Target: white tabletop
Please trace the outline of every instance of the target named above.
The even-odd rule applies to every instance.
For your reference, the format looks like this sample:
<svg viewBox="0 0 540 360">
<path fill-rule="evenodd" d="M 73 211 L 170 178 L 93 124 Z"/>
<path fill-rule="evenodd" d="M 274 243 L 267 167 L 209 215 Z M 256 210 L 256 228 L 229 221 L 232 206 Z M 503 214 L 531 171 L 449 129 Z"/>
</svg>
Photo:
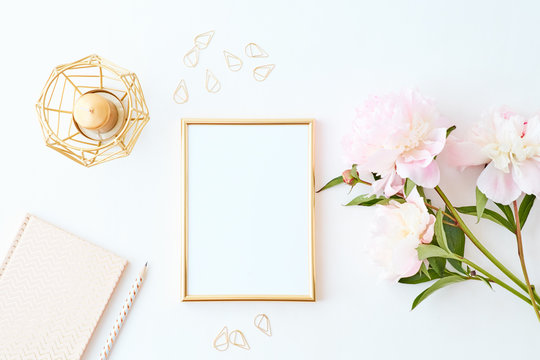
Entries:
<svg viewBox="0 0 540 360">
<path fill-rule="evenodd" d="M 148 277 L 112 353 L 112 359 L 394 359 L 516 358 L 537 354 L 540 326 L 531 309 L 499 288 L 492 292 L 480 282 L 463 283 L 440 290 L 411 313 L 410 304 L 424 286 L 389 285 L 377 282 L 362 250 L 372 209 L 341 207 L 349 197 L 343 187 L 316 195 L 317 299 L 315 303 L 242 302 L 180 303 L 181 194 L 180 189 L 180 117 L 255 117 L 316 118 L 316 179 L 318 187 L 341 172 L 346 165 L 341 158 L 340 141 L 354 115 L 355 107 L 369 94 L 414 87 L 437 100 L 441 111 L 464 132 L 483 110 L 505 103 L 527 113 L 540 110 L 540 83 L 539 4 L 532 2 L 514 3 L 487 1 L 265 1 L 98 1 L 84 2 L 51 0 L 26 2 L 8 1 L 0 12 L 1 53 L 0 102 L 2 113 L 0 212 L 0 254 L 7 248 L 23 214 L 27 211 L 127 258 L 130 263 L 88 347 L 84 359 L 95 359 L 136 274 L 147 260 L 149 264 Z M 45 147 L 33 105 L 54 66 L 84 57 L 94 52 L 138 73 L 150 111 L 150 121 L 130 156 L 88 169 Z M 270 55 L 268 62 L 277 66 L 266 82 L 254 82 L 250 70 L 266 61 L 244 58 L 244 70 L 231 74 L 223 65 L 222 49 L 240 54 L 247 42 L 258 42 Z M 515 272 L 519 273 L 515 242 L 511 235 L 484 221 L 474 228 L 485 243 Z M 539 211 L 534 208 L 525 231 L 525 250 L 533 283 L 540 280 Z M 474 192 L 472 171 L 459 178 L 455 172 L 444 170 L 442 185 L 459 205 L 471 204 Z M 235 348 L 221 354 L 212 348 L 212 341 L 222 326 L 243 330 L 251 346 L 250 352 Z M 217 35 L 194 70 L 182 65 L 182 56 L 191 48 L 194 35 L 213 29 Z M 269 338 L 256 332 L 252 324 L 255 314 L 268 313 L 275 336 Z M 208 95 L 203 88 L 204 70 L 208 67 L 222 80 L 222 92 Z M 176 105 L 171 98 L 179 79 L 187 80 L 191 99 L 186 105 Z M 468 242 L 467 255 L 481 259 Z"/>
</svg>

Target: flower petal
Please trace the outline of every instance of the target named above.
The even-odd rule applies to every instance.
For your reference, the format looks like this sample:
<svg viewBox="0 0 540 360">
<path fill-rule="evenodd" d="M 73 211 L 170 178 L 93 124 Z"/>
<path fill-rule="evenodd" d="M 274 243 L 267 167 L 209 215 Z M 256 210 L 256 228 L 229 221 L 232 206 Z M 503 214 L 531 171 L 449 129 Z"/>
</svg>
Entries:
<svg viewBox="0 0 540 360">
<path fill-rule="evenodd" d="M 432 240 L 434 235 L 434 224 L 436 220 L 435 216 L 431 214 L 429 214 L 429 221 L 427 225 L 426 229 L 422 236 L 421 242 L 425 244 L 429 244 Z"/>
<path fill-rule="evenodd" d="M 512 175 L 513 179 L 517 185 L 520 189 L 522 191 L 528 194 L 533 194 L 537 195 L 540 194 L 540 162 L 534 159 L 529 159 L 517 165 L 515 163 L 512 168 Z"/>
<path fill-rule="evenodd" d="M 414 163 L 417 165 L 415 166 L 425 167 L 429 165 L 433 159 L 434 155 L 433 155 L 427 150 L 414 149 L 402 154 L 395 162 Z"/>
<path fill-rule="evenodd" d="M 439 184 L 440 178 L 440 171 L 437 162 L 433 160 L 428 166 L 424 167 L 417 163 L 416 162 L 408 163 L 398 161 L 396 165 L 396 169 L 399 176 L 403 178 L 409 178 L 417 184 L 424 187 L 429 188 L 433 188 Z"/>
<path fill-rule="evenodd" d="M 409 203 L 415 204 L 417 207 L 423 211 L 427 212 L 427 209 L 424 202 L 424 199 L 420 196 L 416 187 L 415 186 L 405 200 Z"/>
<path fill-rule="evenodd" d="M 418 259 L 418 254 L 416 249 L 418 240 L 414 241 L 410 241 L 413 239 L 403 239 L 400 243 L 396 244 L 392 252 L 392 271 L 397 277 L 396 281 L 400 278 L 407 277 L 411 276 L 418 272 L 421 265 L 422 261 Z"/>
<path fill-rule="evenodd" d="M 412 276 L 418 272 L 421 266 L 422 262 L 423 261 L 418 260 L 414 261 L 411 260 L 409 264 L 409 269 L 400 275 L 398 279 L 399 281 L 399 278 L 404 278 Z"/>
<path fill-rule="evenodd" d="M 393 150 L 380 149 L 371 154 L 369 158 L 362 163 L 358 163 L 358 168 L 367 171 L 382 174 L 394 168 L 394 166 L 396 159 L 399 154 L 399 151 Z"/>
<path fill-rule="evenodd" d="M 506 173 L 498 169 L 491 162 L 481 173 L 477 181 L 477 186 L 487 197 L 495 202 L 507 205 L 518 198 L 522 192 L 514 180 L 511 172 Z"/>
<path fill-rule="evenodd" d="M 371 193 L 379 196 L 384 194 L 384 196 L 389 197 L 397 193 L 402 190 L 405 182 L 400 176 L 396 174 L 395 170 L 392 170 L 385 175 L 380 179 L 372 183 L 372 188 Z"/>
<path fill-rule="evenodd" d="M 480 146 L 477 143 L 469 141 L 460 141 L 457 137 L 450 135 L 447 140 L 445 149 L 443 150 L 444 157 L 450 165 L 457 167 L 461 170 L 465 169 L 466 167 L 487 164 L 490 160 L 482 151 Z"/>
<path fill-rule="evenodd" d="M 446 134 L 447 128 L 437 128 L 431 130 L 427 137 L 423 142 L 417 149 L 422 150 L 426 150 L 433 156 L 438 155 L 442 151 L 445 146 L 446 142 Z"/>
</svg>

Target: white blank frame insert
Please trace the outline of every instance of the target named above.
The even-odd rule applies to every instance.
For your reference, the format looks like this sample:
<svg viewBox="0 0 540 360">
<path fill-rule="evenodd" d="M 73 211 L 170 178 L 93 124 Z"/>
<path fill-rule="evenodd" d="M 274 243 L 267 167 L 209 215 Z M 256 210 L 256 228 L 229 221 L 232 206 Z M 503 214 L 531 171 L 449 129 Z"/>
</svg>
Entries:
<svg viewBox="0 0 540 360">
<path fill-rule="evenodd" d="M 315 301 L 314 226 L 314 184 L 313 119 L 182 119 L 183 165 L 183 252 L 182 301 L 237 300 L 288 301 Z"/>
</svg>

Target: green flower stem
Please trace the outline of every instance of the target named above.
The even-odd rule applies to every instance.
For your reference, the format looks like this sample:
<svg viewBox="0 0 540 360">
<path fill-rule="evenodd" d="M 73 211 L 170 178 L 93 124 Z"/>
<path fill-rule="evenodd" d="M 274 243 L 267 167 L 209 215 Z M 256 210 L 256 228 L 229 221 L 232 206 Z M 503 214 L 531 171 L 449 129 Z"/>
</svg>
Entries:
<svg viewBox="0 0 540 360">
<path fill-rule="evenodd" d="M 528 294 L 528 289 L 525 283 L 524 283 L 518 278 L 488 251 L 480 242 L 474 235 L 464 222 L 457 211 L 453 206 L 447 197 L 438 185 L 437 187 L 436 185 L 435 190 L 444 202 L 453 215 L 456 220 L 463 231 L 475 246 L 498 268 L 510 279 L 516 284 L 524 291 Z M 536 301 L 540 302 L 539 296 L 535 296 Z"/>
<path fill-rule="evenodd" d="M 482 273 L 491 280 L 502 287 L 518 297 L 529 304 L 534 306 L 531 300 L 507 284 L 476 264 L 466 258 L 460 257 L 460 260 L 471 267 Z"/>
</svg>

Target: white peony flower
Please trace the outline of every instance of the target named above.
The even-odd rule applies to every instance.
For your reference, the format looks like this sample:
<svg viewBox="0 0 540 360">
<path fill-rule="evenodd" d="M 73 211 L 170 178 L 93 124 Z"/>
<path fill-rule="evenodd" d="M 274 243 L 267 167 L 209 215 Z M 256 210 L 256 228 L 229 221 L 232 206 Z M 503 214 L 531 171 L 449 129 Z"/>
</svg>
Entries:
<svg viewBox="0 0 540 360">
<path fill-rule="evenodd" d="M 478 179 L 477 186 L 488 198 L 498 203 L 509 204 L 518 198 L 523 193 L 540 195 L 540 116 L 535 116 L 528 118 L 506 109 L 500 109 L 486 114 L 479 123 L 474 126 L 467 141 L 461 141 L 454 137 L 448 140 L 448 158 L 450 162 L 461 168 L 470 166 L 487 164 Z"/>
<path fill-rule="evenodd" d="M 381 277 L 394 281 L 414 275 L 419 271 L 422 261 L 418 259 L 417 248 L 421 243 L 430 243 L 433 237 L 435 217 L 428 212 L 422 197 L 418 193 L 415 188 L 408 197 L 404 204 L 393 200 L 387 205 L 376 205 L 375 219 L 370 231 L 369 253 L 374 261 L 381 269 Z"/>
</svg>

